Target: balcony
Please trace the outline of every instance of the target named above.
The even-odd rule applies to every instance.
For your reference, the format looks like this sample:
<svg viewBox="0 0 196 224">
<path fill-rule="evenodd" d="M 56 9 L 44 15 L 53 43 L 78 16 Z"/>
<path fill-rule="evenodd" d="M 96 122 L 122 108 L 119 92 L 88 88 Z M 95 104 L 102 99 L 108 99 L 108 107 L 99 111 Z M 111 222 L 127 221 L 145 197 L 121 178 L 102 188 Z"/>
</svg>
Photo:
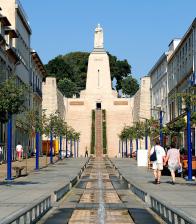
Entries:
<svg viewBox="0 0 196 224">
<path fill-rule="evenodd" d="M 11 26 L 11 24 L 7 18 L 7 17 L 0 14 L 0 20 L 3 24 L 5 26 Z"/>
<path fill-rule="evenodd" d="M 5 41 L 4 34 L 3 36 L 0 32 L 0 46 L 3 46 L 4 47 L 6 43 L 6 39 Z"/>
<path fill-rule="evenodd" d="M 8 27 L 6 27 L 5 30 L 5 35 L 9 35 L 11 39 L 12 38 L 18 38 L 18 35 L 15 30 Z"/>
<path fill-rule="evenodd" d="M 8 45 L 6 47 L 6 51 L 9 57 L 12 58 L 12 59 L 14 62 L 15 65 L 19 60 L 20 62 L 20 58 L 17 52 L 16 48 L 13 47 Z"/>
<path fill-rule="evenodd" d="M 37 94 L 38 96 L 42 98 L 42 92 L 34 83 L 33 88 L 33 92 Z"/>
</svg>

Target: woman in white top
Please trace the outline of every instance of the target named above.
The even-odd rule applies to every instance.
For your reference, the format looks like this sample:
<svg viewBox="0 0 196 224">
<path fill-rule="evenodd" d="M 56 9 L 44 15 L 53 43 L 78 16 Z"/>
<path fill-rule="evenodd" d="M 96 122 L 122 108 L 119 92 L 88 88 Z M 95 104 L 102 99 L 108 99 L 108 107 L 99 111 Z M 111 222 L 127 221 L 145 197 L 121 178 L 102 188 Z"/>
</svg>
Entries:
<svg viewBox="0 0 196 224">
<path fill-rule="evenodd" d="M 21 161 L 23 149 L 22 145 L 21 145 L 19 141 L 18 144 L 16 147 L 16 149 L 18 161 Z"/>
<path fill-rule="evenodd" d="M 168 167 L 171 173 L 172 180 L 172 184 L 175 184 L 175 172 L 180 166 L 181 165 L 180 160 L 180 154 L 178 149 L 176 149 L 176 145 L 173 141 L 171 144 L 171 149 L 168 150 L 167 155 L 165 161 L 165 165 L 168 160 Z"/>
</svg>

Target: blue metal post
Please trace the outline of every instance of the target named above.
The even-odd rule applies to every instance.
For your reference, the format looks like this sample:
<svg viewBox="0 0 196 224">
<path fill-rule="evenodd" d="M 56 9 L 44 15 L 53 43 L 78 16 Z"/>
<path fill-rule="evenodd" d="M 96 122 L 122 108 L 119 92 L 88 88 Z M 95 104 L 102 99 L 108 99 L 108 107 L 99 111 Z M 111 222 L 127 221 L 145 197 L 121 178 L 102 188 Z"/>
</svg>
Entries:
<svg viewBox="0 0 196 224">
<path fill-rule="evenodd" d="M 12 175 L 12 115 L 10 114 L 9 113 L 8 118 L 9 118 L 7 128 L 7 176 L 6 180 L 13 180 Z"/>
<path fill-rule="evenodd" d="M 138 138 L 136 138 L 136 160 L 137 158 L 138 146 Z"/>
<path fill-rule="evenodd" d="M 127 138 L 125 144 L 126 142 L 126 158 L 128 155 L 128 145 Z"/>
<path fill-rule="evenodd" d="M 121 142 L 119 138 L 119 156 L 120 154 L 120 147 L 121 143 L 120 145 Z"/>
<path fill-rule="evenodd" d="M 191 136 L 191 112 L 189 106 L 187 108 L 187 139 L 188 155 L 188 180 L 191 181 L 192 181 L 192 151 Z"/>
<path fill-rule="evenodd" d="M 123 139 L 122 142 L 122 158 L 124 157 L 123 153 L 124 155 L 123 143 Z"/>
<path fill-rule="evenodd" d="M 66 135 L 66 158 L 68 158 L 68 140 Z"/>
<path fill-rule="evenodd" d="M 74 158 L 76 158 L 76 139 L 74 137 Z"/>
<path fill-rule="evenodd" d="M 145 130 L 145 149 L 148 150 L 148 137 L 147 124 L 147 118 L 145 121 L 145 127 L 146 125 Z"/>
<path fill-rule="evenodd" d="M 53 135 L 51 130 L 50 137 L 50 163 L 53 163 Z"/>
<path fill-rule="evenodd" d="M 160 110 L 160 145 L 163 146 L 163 135 L 162 131 L 163 125 L 163 112 L 164 111 Z"/>
<path fill-rule="evenodd" d="M 130 158 L 132 158 L 132 139 L 130 137 Z"/>
<path fill-rule="evenodd" d="M 77 157 L 79 157 L 79 153 L 78 155 L 79 151 L 79 140 L 77 140 Z"/>
<path fill-rule="evenodd" d="M 59 158 L 62 159 L 62 136 L 60 136 L 60 147 L 59 154 Z"/>
<path fill-rule="evenodd" d="M 146 132 L 145 141 L 145 149 L 148 150 L 148 134 Z"/>
<path fill-rule="evenodd" d="M 70 140 L 70 156 L 72 157 L 73 156 L 72 149 L 72 137 Z"/>
<path fill-rule="evenodd" d="M 35 169 L 38 170 L 39 170 L 39 132 L 36 132 L 36 164 Z"/>
</svg>

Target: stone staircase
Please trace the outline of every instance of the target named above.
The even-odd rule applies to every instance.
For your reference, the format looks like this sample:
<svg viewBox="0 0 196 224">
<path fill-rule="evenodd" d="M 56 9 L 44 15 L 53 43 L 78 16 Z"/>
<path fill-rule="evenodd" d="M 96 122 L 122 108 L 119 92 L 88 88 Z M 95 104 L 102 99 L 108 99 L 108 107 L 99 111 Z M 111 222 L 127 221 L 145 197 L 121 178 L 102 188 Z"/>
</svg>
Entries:
<svg viewBox="0 0 196 224">
<path fill-rule="evenodd" d="M 95 145 L 96 153 L 96 157 L 102 157 L 103 155 L 102 137 L 102 110 L 98 110 L 100 109 L 96 110 L 95 111 Z"/>
</svg>

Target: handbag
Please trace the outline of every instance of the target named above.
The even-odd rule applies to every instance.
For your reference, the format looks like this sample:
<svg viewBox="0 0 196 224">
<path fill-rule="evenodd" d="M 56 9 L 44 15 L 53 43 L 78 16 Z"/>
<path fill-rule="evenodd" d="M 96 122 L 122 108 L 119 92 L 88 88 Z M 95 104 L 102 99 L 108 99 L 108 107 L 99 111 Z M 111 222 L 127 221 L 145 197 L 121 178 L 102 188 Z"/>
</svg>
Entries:
<svg viewBox="0 0 196 224">
<path fill-rule="evenodd" d="M 183 169 L 182 171 L 182 164 L 180 164 L 177 171 L 178 173 L 182 173 Z"/>
<path fill-rule="evenodd" d="M 155 148 L 154 146 L 154 151 L 150 156 L 150 161 L 156 161 L 157 159 L 156 150 L 155 152 Z"/>
</svg>

